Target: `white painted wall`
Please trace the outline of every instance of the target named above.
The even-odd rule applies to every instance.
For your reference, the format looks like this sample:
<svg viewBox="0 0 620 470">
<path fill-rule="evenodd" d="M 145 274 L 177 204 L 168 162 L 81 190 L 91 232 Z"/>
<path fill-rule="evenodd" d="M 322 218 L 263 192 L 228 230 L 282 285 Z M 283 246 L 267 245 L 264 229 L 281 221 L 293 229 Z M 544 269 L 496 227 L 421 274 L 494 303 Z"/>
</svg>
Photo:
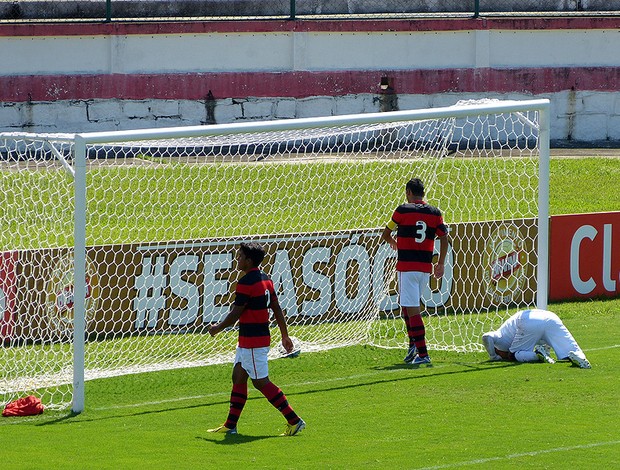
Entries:
<svg viewBox="0 0 620 470">
<path fill-rule="evenodd" d="M 205 34 L 36 37 L 0 37 L 0 75 L 24 75 L 130 73 L 269 71 L 389 70 L 426 69 L 446 69 L 480 67 L 618 66 L 620 62 L 620 30 L 551 30 L 539 31 L 478 30 L 474 31 L 402 32 L 338 32 L 209 33 Z"/>
</svg>

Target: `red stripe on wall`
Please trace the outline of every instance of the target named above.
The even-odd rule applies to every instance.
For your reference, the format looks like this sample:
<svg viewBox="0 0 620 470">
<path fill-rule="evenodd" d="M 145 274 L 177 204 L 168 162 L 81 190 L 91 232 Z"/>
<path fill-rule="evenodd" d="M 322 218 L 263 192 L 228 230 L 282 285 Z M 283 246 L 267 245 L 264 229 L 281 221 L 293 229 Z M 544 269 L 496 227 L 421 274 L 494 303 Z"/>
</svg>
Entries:
<svg viewBox="0 0 620 470">
<path fill-rule="evenodd" d="M 175 22 L 130 22 L 108 23 L 42 23 L 20 24 L 0 24 L 0 36 L 26 36 L 30 37 L 57 36 L 137 35 L 226 33 L 249 32 L 371 32 L 436 31 L 489 30 L 543 30 L 606 29 L 615 30 L 620 29 L 620 16 L 594 17 L 513 17 L 491 18 L 429 18 L 385 20 L 380 19 L 354 20 L 297 20 L 293 21 L 273 20 L 239 21 L 197 21 Z"/>
<path fill-rule="evenodd" d="M 567 90 L 620 91 L 620 67 L 581 68 L 469 69 L 423 70 L 384 72 L 378 71 L 290 72 L 201 73 L 191 74 L 137 74 L 26 76 L 0 77 L 0 102 L 11 102 L 102 99 L 123 99 L 134 100 L 149 99 L 202 100 L 211 91 L 216 99 L 258 97 L 280 97 L 301 98 L 315 96 L 337 96 L 366 93 L 379 93 L 379 83 L 382 76 L 387 75 L 393 79 L 396 94 L 430 94 L 450 92 L 499 93 L 523 93 L 535 95 Z"/>
</svg>

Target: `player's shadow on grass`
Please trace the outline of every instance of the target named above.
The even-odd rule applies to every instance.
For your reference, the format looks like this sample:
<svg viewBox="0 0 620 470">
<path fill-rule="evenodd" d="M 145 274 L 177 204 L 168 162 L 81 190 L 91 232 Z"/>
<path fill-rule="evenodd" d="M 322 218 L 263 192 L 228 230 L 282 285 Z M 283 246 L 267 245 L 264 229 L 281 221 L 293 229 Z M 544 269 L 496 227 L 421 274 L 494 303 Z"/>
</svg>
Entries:
<svg viewBox="0 0 620 470">
<path fill-rule="evenodd" d="M 69 412 L 56 418 L 50 419 L 40 423 L 34 424 L 37 426 L 44 426 L 60 424 L 68 424 L 73 421 L 86 422 L 90 422 L 127 417 L 135 417 L 139 416 L 164 413 L 178 410 L 182 408 L 185 409 L 203 409 L 207 407 L 224 405 L 229 404 L 229 400 L 224 400 L 220 401 L 207 403 L 201 403 L 190 405 L 178 406 L 136 411 L 131 411 L 126 413 L 118 412 L 104 416 L 97 416 L 85 418 L 83 414 L 79 413 Z M 249 399 L 264 399 L 262 396 L 260 397 L 253 397 Z"/>
<path fill-rule="evenodd" d="M 481 371 L 499 368 L 511 367 L 521 365 L 517 362 L 487 361 L 474 363 L 450 362 L 450 365 L 456 365 L 467 368 L 462 370 L 433 373 L 433 375 L 448 375 L 464 373 L 476 371 Z M 404 363 L 399 363 L 390 365 L 373 367 L 374 370 L 383 370 L 387 371 L 404 370 L 417 370 L 434 369 L 434 363 L 427 364 L 415 365 Z M 438 368 L 444 366 L 442 363 Z"/>
<path fill-rule="evenodd" d="M 379 378 L 350 384 L 338 385 L 330 385 L 327 381 L 323 387 L 315 387 L 309 390 L 295 392 L 289 391 L 286 396 L 294 396 L 315 394 L 324 392 L 348 389 L 383 383 L 413 380 L 420 380 L 441 375 L 451 375 L 475 372 L 491 371 L 498 368 L 512 367 L 522 365 L 517 362 L 500 362 L 486 361 L 474 363 L 452 362 L 446 364 L 440 363 L 428 368 L 428 374 L 414 374 L 398 377 Z M 84 422 L 97 421 L 127 417 L 135 417 L 143 415 L 162 414 L 182 409 L 186 410 L 191 408 L 203 410 L 210 407 L 227 405 L 230 401 L 224 400 L 206 403 L 187 404 L 123 413 L 118 411 L 106 416 L 85 417 L 80 414 L 70 413 L 52 420 L 36 424 L 38 426 L 57 425 L 68 424 L 75 421 Z M 210 439 L 197 437 L 206 441 L 221 444 L 228 444 L 243 443 L 277 436 L 248 436 L 238 435 L 221 440 Z M 422 371 L 427 368 L 412 367 L 408 364 L 400 363 L 390 365 L 371 367 L 377 371 L 398 371 L 403 370 Z M 456 365 L 466 368 L 460 370 L 442 371 L 438 370 L 447 365 Z M 249 397 L 247 401 L 256 400 L 265 400 L 262 396 Z"/>
<path fill-rule="evenodd" d="M 234 435 L 225 435 L 223 439 L 211 438 L 204 437 L 200 436 L 196 436 L 196 440 L 201 440 L 206 442 L 218 445 L 236 445 L 248 443 L 261 440 L 279 437 L 274 435 L 266 435 L 254 436 L 239 434 Z"/>
<path fill-rule="evenodd" d="M 417 370 L 431 369 L 435 366 L 431 363 L 421 364 L 416 364 L 416 365 L 408 363 L 399 363 L 391 365 L 385 366 L 379 366 L 371 368 L 377 370 Z"/>
</svg>

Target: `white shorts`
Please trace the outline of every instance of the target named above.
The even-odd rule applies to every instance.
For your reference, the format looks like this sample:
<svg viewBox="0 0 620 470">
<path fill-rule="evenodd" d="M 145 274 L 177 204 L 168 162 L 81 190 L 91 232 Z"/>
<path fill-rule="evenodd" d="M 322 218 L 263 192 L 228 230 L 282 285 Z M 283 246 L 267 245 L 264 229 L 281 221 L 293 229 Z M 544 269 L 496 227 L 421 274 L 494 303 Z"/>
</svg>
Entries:
<svg viewBox="0 0 620 470">
<path fill-rule="evenodd" d="M 430 277 L 430 273 L 425 273 L 413 271 L 409 272 L 399 272 L 398 273 L 399 297 L 399 305 L 402 307 L 420 307 L 421 294 L 424 287 L 428 286 Z"/>
<path fill-rule="evenodd" d="M 234 364 L 240 363 L 242 367 L 248 374 L 251 379 L 261 379 L 268 376 L 268 353 L 270 349 L 269 347 L 252 348 L 245 348 L 237 347 Z"/>
</svg>

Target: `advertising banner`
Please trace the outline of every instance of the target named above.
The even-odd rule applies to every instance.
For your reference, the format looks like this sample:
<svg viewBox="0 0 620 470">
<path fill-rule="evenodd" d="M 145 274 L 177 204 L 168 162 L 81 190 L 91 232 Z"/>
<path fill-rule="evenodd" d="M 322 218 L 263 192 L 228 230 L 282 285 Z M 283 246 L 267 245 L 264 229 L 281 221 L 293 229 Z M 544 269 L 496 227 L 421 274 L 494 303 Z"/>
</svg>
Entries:
<svg viewBox="0 0 620 470">
<path fill-rule="evenodd" d="M 620 212 L 565 215 L 551 217 L 550 232 L 550 285 L 549 296 L 551 301 L 579 298 L 606 297 L 616 297 L 620 295 Z"/>
<path fill-rule="evenodd" d="M 204 325 L 221 320 L 229 311 L 239 273 L 236 268 L 235 255 L 240 239 L 173 241 L 162 243 L 87 247 L 86 325 L 89 335 L 97 337 L 140 334 L 204 331 Z M 267 255 L 261 267 L 272 276 L 284 313 L 293 321 L 320 323 L 358 320 L 376 311 L 393 312 L 399 310 L 395 270 L 396 252 L 380 239 L 383 228 L 356 231 L 268 236 L 252 239 L 265 245 Z M 455 224 L 450 227 L 451 242 L 444 277 L 439 281 L 433 279 L 423 293 L 423 302 L 427 310 L 442 313 L 474 312 L 497 305 L 531 304 L 535 293 L 535 243 L 537 231 L 534 219 L 509 221 Z M 20 334 L 26 338 L 47 337 L 70 341 L 73 321 L 73 254 L 67 249 L 21 251 L 18 271 Z"/>
<path fill-rule="evenodd" d="M 15 270 L 17 257 L 17 252 L 5 252 L 0 254 L 0 340 L 3 344 L 7 343 L 12 339 L 14 324 L 16 288 L 16 274 Z"/>
</svg>

